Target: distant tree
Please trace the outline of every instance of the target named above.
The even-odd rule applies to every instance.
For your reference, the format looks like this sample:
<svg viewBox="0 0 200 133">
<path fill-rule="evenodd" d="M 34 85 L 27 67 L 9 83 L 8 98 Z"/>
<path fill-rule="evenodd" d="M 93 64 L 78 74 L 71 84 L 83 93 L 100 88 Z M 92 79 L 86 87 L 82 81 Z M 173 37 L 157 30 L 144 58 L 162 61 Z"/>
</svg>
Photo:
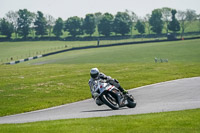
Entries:
<svg viewBox="0 0 200 133">
<path fill-rule="evenodd" d="M 132 25 L 131 23 L 131 37 L 133 34 L 133 28 L 138 20 L 138 16 L 136 15 L 137 14 L 132 11 L 126 9 L 125 11 L 128 15 L 129 14 L 131 21 Z"/>
<path fill-rule="evenodd" d="M 13 24 L 14 28 L 15 38 L 17 38 L 17 31 L 18 25 L 17 21 L 19 17 L 18 13 L 13 11 L 8 11 L 10 12 L 6 13 L 6 19 L 8 22 Z"/>
<path fill-rule="evenodd" d="M 35 37 L 35 33 L 36 34 L 34 22 L 36 21 L 37 15 L 37 14 L 33 12 L 32 15 L 32 19 L 33 19 L 30 26 L 30 34 L 33 36 L 31 37 Z"/>
<path fill-rule="evenodd" d="M 0 24 L 2 20 L 0 17 Z M 0 31 L 1 29 L 1 24 L 0 26 Z"/>
<path fill-rule="evenodd" d="M 80 18 L 76 16 L 68 18 L 66 22 L 65 23 L 65 28 L 64 28 L 66 32 L 67 30 L 70 34 L 71 35 L 74 37 L 77 37 L 75 36 L 83 34 L 82 25 L 82 23 L 81 18 Z"/>
<path fill-rule="evenodd" d="M 98 27 L 98 26 L 103 16 L 104 15 L 100 12 L 96 12 L 98 13 L 94 13 L 95 20 L 95 24 L 97 28 L 97 32 L 98 30 L 99 32 Z M 100 33 L 98 32 L 99 34 L 100 37 Z"/>
<path fill-rule="evenodd" d="M 43 13 L 39 11 L 38 10 L 36 19 L 34 23 L 35 27 L 36 35 L 42 35 L 40 36 L 47 35 L 47 23 L 46 19 L 43 14 Z"/>
<path fill-rule="evenodd" d="M 103 14 L 100 12 L 96 12 L 98 13 L 94 13 L 95 21 L 95 25 L 96 23 L 97 27 L 103 17 Z"/>
<path fill-rule="evenodd" d="M 145 24 L 143 23 L 139 20 L 138 20 L 135 26 L 135 27 L 138 31 L 140 34 L 144 34 L 145 32 Z"/>
<path fill-rule="evenodd" d="M 118 12 L 115 16 L 113 26 L 113 31 L 117 34 L 125 35 L 126 34 L 130 32 L 132 26 L 132 22 L 130 17 L 128 13 L 124 12 Z"/>
<path fill-rule="evenodd" d="M 17 21 L 18 26 L 17 31 L 19 34 L 20 35 L 22 35 L 24 39 L 25 38 L 28 36 L 28 35 L 30 31 L 30 27 L 33 20 L 33 15 L 34 17 L 33 13 L 30 12 L 26 9 L 21 10 L 21 8 L 18 12 L 19 17 Z"/>
<path fill-rule="evenodd" d="M 112 31 L 112 27 L 114 16 L 112 14 L 106 13 L 105 13 L 100 21 L 100 23 L 98 25 L 98 31 L 101 35 L 102 34 L 106 36 L 110 36 L 110 35 Z"/>
<path fill-rule="evenodd" d="M 161 10 L 162 14 L 162 18 L 164 23 L 164 28 L 166 31 L 167 34 L 168 32 L 168 26 L 170 21 L 172 17 L 171 10 L 172 12 L 172 9 L 167 7 L 163 7 Z"/>
<path fill-rule="evenodd" d="M 48 35 L 51 36 L 52 31 L 54 24 L 55 26 L 55 21 L 56 21 L 54 17 L 50 15 L 47 15 L 45 16 L 47 23 Z"/>
<path fill-rule="evenodd" d="M 4 17 L 0 22 L 0 31 L 2 35 L 6 35 L 8 39 L 9 38 L 10 39 L 13 32 L 14 32 L 14 28 L 13 24 L 8 22 Z"/>
<path fill-rule="evenodd" d="M 197 20 L 199 21 L 198 25 L 199 31 L 200 33 L 200 14 L 198 15 L 197 16 Z"/>
<path fill-rule="evenodd" d="M 92 35 L 95 31 L 96 26 L 95 21 L 95 16 L 92 14 L 87 14 L 84 20 L 83 26 L 85 33 L 90 35 L 91 37 Z"/>
<path fill-rule="evenodd" d="M 156 9 L 152 11 L 152 14 L 149 20 L 150 25 L 152 26 L 151 30 L 156 33 L 159 34 L 163 33 L 162 32 L 163 27 L 162 14 L 160 9 Z"/>
<path fill-rule="evenodd" d="M 55 25 L 53 29 L 53 33 L 57 36 L 55 37 L 61 37 L 59 36 L 63 35 L 62 29 L 63 31 L 63 26 L 64 26 L 62 18 L 58 18 L 56 21 Z"/>
<path fill-rule="evenodd" d="M 183 35 L 185 31 L 185 30 L 193 21 L 194 20 L 196 19 L 196 11 L 194 10 L 188 9 L 185 11 L 178 11 L 177 16 L 178 19 L 180 23 L 181 31 L 181 37 L 183 37 Z"/>
<path fill-rule="evenodd" d="M 173 31 L 173 33 L 177 33 L 175 32 L 180 31 L 180 24 L 176 18 L 175 16 L 177 12 L 176 10 L 172 10 L 171 12 L 172 16 L 172 21 L 169 22 L 168 27 L 169 30 Z"/>
<path fill-rule="evenodd" d="M 146 26 L 145 27 L 147 28 L 148 32 L 149 35 L 151 32 L 151 26 L 149 22 L 149 20 L 151 16 L 150 14 L 146 14 L 144 18 L 145 24 Z"/>
</svg>

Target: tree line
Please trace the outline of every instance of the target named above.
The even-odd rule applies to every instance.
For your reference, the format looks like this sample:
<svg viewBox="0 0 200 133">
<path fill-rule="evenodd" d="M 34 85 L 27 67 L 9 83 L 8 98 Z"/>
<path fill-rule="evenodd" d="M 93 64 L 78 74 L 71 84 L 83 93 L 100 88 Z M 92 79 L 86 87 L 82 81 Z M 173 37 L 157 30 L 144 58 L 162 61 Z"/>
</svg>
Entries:
<svg viewBox="0 0 200 133">
<path fill-rule="evenodd" d="M 51 36 L 52 32 L 57 38 L 63 35 L 63 31 L 67 31 L 72 37 L 75 37 L 86 34 L 92 36 L 97 29 L 99 35 L 102 35 L 108 37 L 113 34 L 120 35 L 132 34 L 133 29 L 137 30 L 140 34 L 144 34 L 146 30 L 150 35 L 151 31 L 157 34 L 161 34 L 164 28 L 166 33 L 171 32 L 175 33 L 181 30 L 181 35 L 183 35 L 187 27 L 195 20 L 199 20 L 199 29 L 200 27 L 200 15 L 197 15 L 195 10 L 188 9 L 184 11 L 179 11 L 169 8 L 165 7 L 160 9 L 154 9 L 151 14 L 147 14 L 146 16 L 142 18 L 137 16 L 134 12 L 127 10 L 123 12 L 117 12 L 116 16 L 109 13 L 105 13 L 103 14 L 99 12 L 92 14 L 86 14 L 84 19 L 77 16 L 70 17 L 66 20 L 59 18 L 55 19 L 52 15 L 44 15 L 40 10 L 35 13 L 31 12 L 26 9 L 21 9 L 15 12 L 14 11 L 10 11 L 6 14 L 4 18 L 0 19 L 0 34 L 4 35 L 8 38 L 11 38 L 12 33 L 15 33 L 15 37 L 22 37 L 26 39 L 30 33 L 31 34 L 42 37 L 46 35 Z"/>
</svg>

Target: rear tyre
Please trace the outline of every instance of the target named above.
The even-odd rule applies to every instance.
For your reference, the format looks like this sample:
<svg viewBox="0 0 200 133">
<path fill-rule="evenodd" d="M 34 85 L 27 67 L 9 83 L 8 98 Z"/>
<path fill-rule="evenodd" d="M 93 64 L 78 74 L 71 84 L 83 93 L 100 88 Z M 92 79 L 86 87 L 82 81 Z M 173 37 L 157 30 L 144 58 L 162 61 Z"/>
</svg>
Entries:
<svg viewBox="0 0 200 133">
<path fill-rule="evenodd" d="M 103 94 L 101 98 L 104 103 L 112 109 L 114 110 L 118 110 L 119 109 L 119 105 L 116 98 L 113 96 L 114 95 L 109 92 L 108 92 L 104 94 Z"/>
</svg>

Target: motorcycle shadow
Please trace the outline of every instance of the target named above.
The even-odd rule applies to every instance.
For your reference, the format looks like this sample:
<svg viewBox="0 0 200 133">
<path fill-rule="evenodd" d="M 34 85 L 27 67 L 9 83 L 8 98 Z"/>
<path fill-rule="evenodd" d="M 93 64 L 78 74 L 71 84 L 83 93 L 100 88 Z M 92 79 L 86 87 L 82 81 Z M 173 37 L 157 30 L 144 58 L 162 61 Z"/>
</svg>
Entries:
<svg viewBox="0 0 200 133">
<path fill-rule="evenodd" d="M 117 110 L 109 109 L 103 109 L 101 110 L 94 110 L 82 111 L 80 112 L 100 112 L 113 111 L 117 111 Z M 125 107 L 123 108 L 119 108 L 118 110 L 119 110 L 130 109 Z"/>
</svg>

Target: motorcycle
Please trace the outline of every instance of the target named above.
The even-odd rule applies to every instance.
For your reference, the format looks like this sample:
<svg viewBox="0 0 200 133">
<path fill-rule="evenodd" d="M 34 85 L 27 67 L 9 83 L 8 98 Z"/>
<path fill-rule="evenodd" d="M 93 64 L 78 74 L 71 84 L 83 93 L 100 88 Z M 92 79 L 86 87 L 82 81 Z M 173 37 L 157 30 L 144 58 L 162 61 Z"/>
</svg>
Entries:
<svg viewBox="0 0 200 133">
<path fill-rule="evenodd" d="M 126 106 L 130 108 L 132 108 L 136 107 L 136 101 L 133 96 L 129 94 L 125 94 L 125 95 L 117 88 L 114 86 L 110 84 L 105 82 L 105 81 L 101 79 L 94 81 L 96 82 L 94 86 L 94 92 L 95 90 L 94 96 L 95 102 L 98 98 L 98 100 L 104 104 L 105 104 L 111 108 L 111 109 L 116 110 L 120 108 L 120 107 L 124 107 Z"/>
</svg>

